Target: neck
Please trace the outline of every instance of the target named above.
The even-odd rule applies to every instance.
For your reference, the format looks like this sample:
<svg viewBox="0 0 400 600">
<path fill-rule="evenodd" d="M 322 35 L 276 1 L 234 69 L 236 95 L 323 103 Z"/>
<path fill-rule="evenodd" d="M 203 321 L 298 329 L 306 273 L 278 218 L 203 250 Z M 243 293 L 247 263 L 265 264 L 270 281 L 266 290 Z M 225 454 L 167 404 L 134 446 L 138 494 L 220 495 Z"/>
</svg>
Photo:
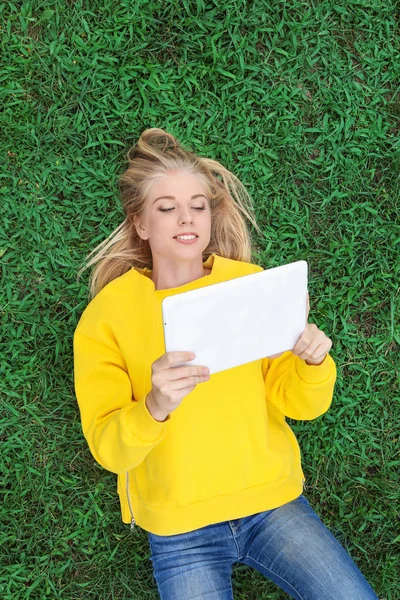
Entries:
<svg viewBox="0 0 400 600">
<path fill-rule="evenodd" d="M 153 269 L 151 277 L 154 283 L 156 289 L 168 289 L 182 286 L 209 274 L 209 269 L 205 269 L 202 262 L 195 265 L 185 263 L 170 265 L 162 265 L 159 263 L 153 264 Z"/>
</svg>

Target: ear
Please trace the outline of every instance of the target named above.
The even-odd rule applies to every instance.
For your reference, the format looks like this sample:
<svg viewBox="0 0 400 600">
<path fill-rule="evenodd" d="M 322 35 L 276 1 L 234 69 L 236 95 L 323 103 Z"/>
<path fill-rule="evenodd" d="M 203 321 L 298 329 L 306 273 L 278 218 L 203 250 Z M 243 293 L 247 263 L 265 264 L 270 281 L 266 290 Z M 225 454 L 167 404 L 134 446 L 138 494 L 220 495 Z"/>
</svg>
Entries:
<svg viewBox="0 0 400 600">
<path fill-rule="evenodd" d="M 138 215 L 134 215 L 133 218 L 134 225 L 137 233 L 139 236 L 140 237 L 145 240 L 149 238 L 145 237 L 144 238 L 146 229 L 142 226 L 142 223 L 141 219 Z"/>
</svg>

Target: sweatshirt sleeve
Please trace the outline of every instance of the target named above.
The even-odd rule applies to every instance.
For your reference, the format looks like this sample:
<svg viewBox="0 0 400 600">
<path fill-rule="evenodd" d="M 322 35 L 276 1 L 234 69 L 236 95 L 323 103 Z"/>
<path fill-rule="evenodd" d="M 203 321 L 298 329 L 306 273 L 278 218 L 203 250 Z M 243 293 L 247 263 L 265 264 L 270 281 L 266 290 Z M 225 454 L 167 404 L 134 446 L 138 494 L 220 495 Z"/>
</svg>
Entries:
<svg viewBox="0 0 400 600">
<path fill-rule="evenodd" d="M 99 325 L 90 335 L 76 328 L 73 339 L 74 353 L 74 380 L 75 392 L 80 411 L 83 432 L 93 456 L 98 463 L 106 469 L 117 474 L 124 472 L 140 464 L 151 450 L 163 439 L 169 416 L 162 422 L 155 420 L 145 406 L 145 398 L 138 402 L 133 396 L 131 383 L 125 362 L 114 336 L 103 326 Z"/>
<path fill-rule="evenodd" d="M 287 351 L 275 359 L 264 358 L 262 365 L 265 384 L 266 401 L 272 403 L 287 417 L 298 420 L 311 420 L 317 418 L 328 410 L 332 402 L 334 387 L 337 376 L 336 366 L 332 357 L 328 353 L 320 365 L 309 365 L 302 359 L 295 355 L 291 351 Z"/>
</svg>

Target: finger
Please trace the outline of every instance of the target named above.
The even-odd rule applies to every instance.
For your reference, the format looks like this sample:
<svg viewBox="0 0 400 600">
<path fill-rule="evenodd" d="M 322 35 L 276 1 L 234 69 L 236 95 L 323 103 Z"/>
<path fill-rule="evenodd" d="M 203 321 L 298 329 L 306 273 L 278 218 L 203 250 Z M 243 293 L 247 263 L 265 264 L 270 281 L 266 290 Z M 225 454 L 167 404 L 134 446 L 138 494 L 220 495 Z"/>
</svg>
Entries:
<svg viewBox="0 0 400 600">
<path fill-rule="evenodd" d="M 180 392 L 187 389 L 190 391 L 196 387 L 199 383 L 202 383 L 206 381 L 204 377 L 195 377 L 191 378 L 185 378 L 176 380 L 173 385 L 173 391 L 178 391 Z"/>
<path fill-rule="evenodd" d="M 163 358 L 164 358 L 164 368 L 169 368 L 180 363 L 190 361 L 194 359 L 195 355 L 193 352 L 187 351 L 170 351 L 165 354 Z"/>
<path fill-rule="evenodd" d="M 312 358 L 313 360 L 317 360 L 318 358 L 323 356 L 326 352 L 326 350 L 324 350 L 324 344 L 317 341 L 309 345 L 302 353 L 298 354 L 299 358 L 303 359 L 303 360 Z"/>
<path fill-rule="evenodd" d="M 322 360 L 330 351 L 332 347 L 332 340 L 326 336 L 325 337 L 325 338 L 321 343 L 314 351 L 309 358 L 313 360 L 318 361 Z"/>
<path fill-rule="evenodd" d="M 186 379 L 193 377 L 197 380 L 197 378 L 201 378 L 209 375 L 209 371 L 208 367 L 200 365 L 177 365 L 179 366 L 174 366 L 168 370 L 163 375 L 163 377 L 167 377 L 167 379 L 171 381 L 175 381 L 181 379 Z"/>
<path fill-rule="evenodd" d="M 326 336 L 323 332 L 319 332 L 323 334 L 323 338 L 321 341 L 321 336 L 315 339 L 306 350 L 299 354 L 299 357 L 303 359 L 308 359 L 317 360 L 321 359 L 331 350 L 332 346 L 332 340 Z M 319 343 L 317 342 L 319 338 Z"/>
<path fill-rule="evenodd" d="M 305 359 L 306 363 L 312 365 L 318 365 L 322 363 L 325 359 L 328 354 L 328 352 L 323 350 L 324 349 L 317 348 L 316 352 L 314 352 L 312 356 Z"/>
<path fill-rule="evenodd" d="M 303 332 L 297 341 L 293 349 L 292 348 L 292 353 L 298 355 L 306 350 L 311 343 L 316 339 L 316 336 L 319 331 L 315 324 L 307 324 Z M 321 341 L 320 337 L 318 343 L 320 343 Z"/>
</svg>

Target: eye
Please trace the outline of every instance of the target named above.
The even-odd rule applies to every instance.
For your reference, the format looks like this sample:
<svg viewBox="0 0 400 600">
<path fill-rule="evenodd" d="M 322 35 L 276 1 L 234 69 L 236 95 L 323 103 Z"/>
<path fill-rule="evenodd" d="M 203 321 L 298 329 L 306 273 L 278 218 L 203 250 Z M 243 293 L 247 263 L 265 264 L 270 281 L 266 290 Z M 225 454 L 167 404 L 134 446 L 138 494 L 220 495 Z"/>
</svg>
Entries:
<svg viewBox="0 0 400 600">
<path fill-rule="evenodd" d="M 173 210 L 173 208 L 165 209 L 160 209 L 162 208 L 158 209 L 163 212 L 168 212 L 172 210 Z M 196 210 L 205 210 L 205 207 L 192 207 Z"/>
</svg>

